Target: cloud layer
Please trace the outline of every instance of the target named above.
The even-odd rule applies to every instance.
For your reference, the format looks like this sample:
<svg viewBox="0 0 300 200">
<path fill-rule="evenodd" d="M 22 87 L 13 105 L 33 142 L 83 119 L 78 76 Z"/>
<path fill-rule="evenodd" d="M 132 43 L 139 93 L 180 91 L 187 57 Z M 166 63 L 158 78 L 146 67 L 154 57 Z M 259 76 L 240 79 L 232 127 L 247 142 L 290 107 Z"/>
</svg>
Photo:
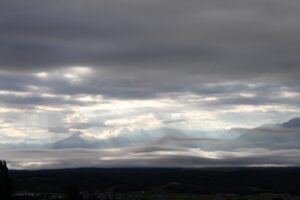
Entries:
<svg viewBox="0 0 300 200">
<path fill-rule="evenodd" d="M 4 149 L 17 148 L 18 155 L 22 153 L 21 149 L 44 148 L 48 145 L 76 136 L 80 144 L 81 138 L 96 143 L 101 140 L 101 146 L 118 148 L 125 139 L 128 145 L 140 141 L 147 144 L 158 137 L 157 146 L 168 140 L 177 143 L 187 136 L 201 142 L 201 148 L 207 148 L 218 140 L 231 140 L 238 137 L 239 145 L 225 145 L 218 151 L 232 151 L 234 147 L 239 148 L 251 146 L 248 136 L 239 137 L 245 131 L 269 123 L 281 123 L 300 115 L 299 59 L 300 47 L 298 37 L 300 33 L 300 3 L 296 0 L 281 1 L 277 0 L 213 1 L 205 0 L 201 1 L 157 0 L 88 0 L 84 1 L 76 0 L 47 1 L 29 0 L 25 2 L 14 0 L 1 0 L 0 5 L 0 146 Z M 273 150 L 291 151 L 296 145 L 289 139 L 296 137 L 298 130 L 282 138 L 268 129 L 270 138 L 286 140 L 286 144 L 279 147 L 273 145 Z M 278 162 L 273 161 L 269 163 L 298 164 L 294 161 L 285 163 L 278 154 Z M 258 143 L 255 148 L 268 149 L 272 155 L 272 148 Z M 255 130 L 254 140 L 267 131 Z M 90 148 L 96 146 L 90 143 L 78 147 Z M 185 145 L 179 146 L 185 148 L 192 141 L 186 141 Z M 220 163 L 226 164 L 227 160 L 220 159 Z M 6 152 L 2 157 L 6 157 L 12 152 Z"/>
</svg>

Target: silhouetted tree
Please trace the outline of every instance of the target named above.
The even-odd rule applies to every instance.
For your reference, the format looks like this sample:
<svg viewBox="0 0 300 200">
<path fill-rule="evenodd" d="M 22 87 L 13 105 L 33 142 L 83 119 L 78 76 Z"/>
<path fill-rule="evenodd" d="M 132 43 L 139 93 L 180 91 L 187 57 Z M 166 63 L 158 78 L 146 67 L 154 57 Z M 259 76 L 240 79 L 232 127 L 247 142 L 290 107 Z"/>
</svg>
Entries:
<svg viewBox="0 0 300 200">
<path fill-rule="evenodd" d="M 3 200 L 11 200 L 12 198 L 12 186 L 11 181 L 9 177 L 8 169 L 5 161 L 1 160 L 0 161 L 0 199 Z"/>
</svg>

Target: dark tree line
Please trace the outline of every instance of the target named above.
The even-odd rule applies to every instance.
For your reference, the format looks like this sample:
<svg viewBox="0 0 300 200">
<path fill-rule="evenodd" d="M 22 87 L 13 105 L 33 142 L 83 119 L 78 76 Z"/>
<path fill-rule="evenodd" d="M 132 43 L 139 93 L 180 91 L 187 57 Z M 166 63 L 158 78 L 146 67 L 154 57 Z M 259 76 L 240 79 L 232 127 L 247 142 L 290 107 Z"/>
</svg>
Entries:
<svg viewBox="0 0 300 200">
<path fill-rule="evenodd" d="M 2 160 L 0 160 L 0 199 L 3 200 L 12 200 L 12 186 L 11 181 L 9 177 L 9 174 L 6 162 Z"/>
<path fill-rule="evenodd" d="M 83 200 L 83 198 L 79 191 L 79 189 L 77 185 L 75 184 L 65 189 L 65 199 L 68 200 Z"/>
</svg>

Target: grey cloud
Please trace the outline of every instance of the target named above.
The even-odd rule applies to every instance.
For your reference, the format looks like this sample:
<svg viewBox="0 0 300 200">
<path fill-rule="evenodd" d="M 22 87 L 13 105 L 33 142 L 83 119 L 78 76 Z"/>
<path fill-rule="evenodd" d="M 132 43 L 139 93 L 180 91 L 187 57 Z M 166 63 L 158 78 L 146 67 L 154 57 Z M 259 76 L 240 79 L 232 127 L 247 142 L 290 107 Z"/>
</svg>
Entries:
<svg viewBox="0 0 300 200">
<path fill-rule="evenodd" d="M 181 148 L 168 147 L 156 146 L 145 146 L 147 147 L 137 148 L 132 148 L 132 152 L 135 153 L 143 153 L 160 152 L 164 152 L 181 151 L 188 151 L 187 149 Z"/>
<path fill-rule="evenodd" d="M 27 166 L 35 168 L 87 167 L 141 167 L 145 166 L 158 167 L 206 167 L 237 166 L 299 166 L 299 146 L 300 142 L 299 131 L 299 117 L 284 123 L 266 125 L 253 129 L 239 129 L 229 130 L 227 134 L 229 134 L 233 131 L 239 131 L 242 136 L 228 140 L 220 140 L 212 138 L 194 138 L 175 130 L 169 130 L 167 136 L 155 135 L 149 136 L 143 135 L 145 140 L 134 135 L 132 138 L 122 135 L 116 138 L 112 138 L 108 140 L 86 140 L 83 133 L 77 133 L 67 138 L 52 144 L 23 144 L 23 150 L 18 150 L 13 144 L 10 150 L 5 148 L 0 152 L 0 156 L 7 159 L 14 168 L 23 168 Z"/>
<path fill-rule="evenodd" d="M 140 146 L 148 147 L 161 147 L 184 148 L 190 149 L 197 148 L 205 149 L 214 151 L 219 150 L 234 151 L 245 148 L 249 149 L 262 148 L 271 150 L 294 149 L 299 149 L 300 144 L 299 125 L 299 117 L 282 124 L 266 125 L 253 129 L 233 129 L 223 132 L 220 131 L 215 133 L 207 131 L 191 133 L 187 131 L 184 132 L 176 129 L 168 129 L 148 131 L 142 131 L 139 133 L 130 133 L 128 134 L 124 133 L 119 136 L 105 140 L 97 140 L 89 141 L 76 134 L 54 144 L 54 147 L 59 149 L 68 148 L 112 148 Z"/>
<path fill-rule="evenodd" d="M 299 149 L 300 144 L 299 123 L 299 118 L 296 118 L 285 123 L 265 125 L 254 129 L 238 128 L 222 131 L 184 131 L 180 129 L 171 129 L 143 130 L 129 131 L 124 130 L 120 135 L 104 139 L 98 139 L 95 137 L 86 137 L 84 133 L 80 132 L 69 131 L 69 127 L 51 127 L 47 130 L 54 133 L 70 133 L 72 134 L 63 139 L 53 142 L 49 142 L 43 143 L 43 148 L 54 149 L 68 149 L 77 148 L 96 149 L 119 148 L 144 148 L 148 149 L 155 148 L 163 148 L 200 149 L 212 151 L 239 151 L 239 149 L 251 149 L 262 148 L 270 150 Z M 6 144 L 6 148 L 20 149 L 25 147 L 22 143 L 10 144 Z M 31 148 L 35 148 L 35 144 L 31 144 Z M 86 128 L 93 128 L 94 126 L 90 125 Z M 41 148 L 40 144 L 36 148 Z M 26 148 L 30 147 L 28 144 Z"/>
<path fill-rule="evenodd" d="M 224 142 L 222 139 L 209 138 L 191 137 L 187 136 L 172 134 L 169 133 L 169 134 L 163 136 L 159 138 L 151 143 L 150 144 L 154 145 L 174 147 L 196 148 L 201 148 L 205 149 L 209 147 L 214 147 L 214 146 Z"/>
<path fill-rule="evenodd" d="M 11 106 L 17 107 L 22 106 L 20 107 L 28 106 L 32 106 L 32 107 L 40 105 L 58 106 L 63 105 L 82 105 L 85 103 L 76 100 L 70 99 L 66 99 L 62 97 L 46 97 L 39 95 L 31 94 L 33 95 L 23 95 L 5 94 L 1 94 L 0 97 L 0 103 L 8 107 Z"/>
<path fill-rule="evenodd" d="M 11 94 L 2 95 L 2 102 L 9 104 L 18 104 L 23 105 L 30 104 L 74 104 L 83 105 L 84 103 L 76 100 L 76 95 L 88 94 L 91 95 L 96 95 L 100 94 L 108 98 L 139 99 L 168 97 L 173 92 L 184 94 L 184 92 L 191 92 L 200 95 L 204 95 L 212 97 L 216 97 L 216 101 L 201 102 L 213 106 L 222 105 L 227 106 L 243 104 L 248 105 L 271 104 L 285 104 L 298 106 L 299 102 L 297 98 L 287 98 L 279 96 L 280 92 L 299 92 L 296 86 L 284 86 L 277 84 L 273 84 L 259 83 L 253 86 L 249 83 L 233 82 L 218 83 L 202 82 L 196 84 L 196 80 L 192 80 L 192 83 L 180 79 L 176 82 L 173 82 L 173 79 L 167 79 L 162 85 L 159 79 L 163 77 L 151 76 L 145 79 L 142 77 L 135 77 L 135 74 L 127 74 L 114 77 L 114 74 L 105 71 L 100 75 L 92 73 L 87 76 L 81 77 L 80 82 L 73 82 L 62 76 L 72 69 L 65 68 L 60 72 L 50 71 L 47 78 L 40 78 L 31 73 L 3 72 L 0 73 L 0 89 L 7 91 L 36 93 L 24 97 Z M 45 93 L 61 95 L 73 95 L 72 99 L 66 100 L 60 97 L 41 97 L 38 93 Z M 250 93 L 254 97 L 246 97 L 238 96 L 242 93 Z M 32 87 L 35 87 L 37 91 L 32 91 Z M 178 96 L 171 97 L 178 99 Z"/>
<path fill-rule="evenodd" d="M 69 128 L 65 127 L 52 127 L 48 128 L 48 131 L 54 133 L 68 133 L 69 132 Z"/>
<path fill-rule="evenodd" d="M 36 106 L 61 107 L 68 108 L 74 106 L 84 107 L 97 104 L 94 97 L 98 95 L 106 102 L 118 99 L 149 99 L 160 100 L 165 98 L 174 100 L 175 107 L 170 106 L 168 114 L 177 112 L 177 108 L 182 105 L 197 109 L 218 111 L 223 118 L 227 116 L 222 111 L 240 105 L 269 105 L 296 108 L 294 113 L 274 114 L 273 119 L 282 115 L 286 117 L 295 116 L 299 107 L 299 96 L 284 97 L 280 92 L 300 92 L 299 82 L 300 70 L 299 65 L 300 3 L 296 0 L 284 1 L 280 0 L 210 1 L 153 0 L 149 1 L 127 0 L 88 0 L 84 1 L 76 0 L 47 1 L 31 0 L 23 1 L 4 0 L 0 1 L 0 105 L 8 109 L 24 109 L 17 113 L 1 112 L 5 119 L 13 120 L 16 128 L 27 126 L 42 128 L 54 133 L 75 129 L 83 131 L 90 129 L 100 129 L 106 125 L 100 123 L 79 123 L 64 124 L 63 120 L 67 111 L 61 114 L 48 112 L 37 115 L 33 113 Z M 294 148 L 298 149 L 299 138 L 296 130 L 287 127 L 283 130 L 243 130 L 244 135 L 233 141 L 228 147 L 212 140 L 202 139 L 208 136 L 214 137 L 219 135 L 230 140 L 241 134 L 236 130 L 209 132 L 190 130 L 168 129 L 168 127 L 185 120 L 175 120 L 163 115 L 164 109 L 144 108 L 135 112 L 161 112 L 161 121 L 165 128 L 154 130 L 140 130 L 135 133 L 128 131 L 110 140 L 89 142 L 81 138 L 78 134 L 59 142 L 50 148 L 58 148 L 73 159 L 66 161 L 56 160 L 58 150 L 27 151 L 28 155 L 43 155 L 50 160 L 48 166 L 80 166 L 79 157 L 89 155 L 86 162 L 92 166 L 98 166 L 100 161 L 91 158 L 96 155 L 91 149 L 86 152 L 82 150 L 65 150 L 66 147 L 98 148 L 121 147 L 147 143 L 143 157 L 131 157 L 125 160 L 106 160 L 104 165 L 130 165 L 134 162 L 141 166 L 152 164 L 159 167 L 162 159 L 179 166 L 185 162 L 190 166 L 201 165 L 239 165 L 280 163 L 293 165 L 298 163 Z M 237 151 L 241 148 L 262 148 L 274 150 L 266 154 L 261 152 L 260 156 L 227 157 L 223 159 L 215 159 L 181 155 L 180 149 L 190 149 L 203 148 L 216 150 L 214 143 L 218 143 L 218 148 Z M 80 81 L 63 77 L 71 72 L 73 66 L 85 66 L 92 69 L 89 75 L 79 75 Z M 164 150 L 169 147 L 171 152 L 179 152 L 176 156 L 153 155 L 158 150 Z M 102 113 L 92 118 L 103 121 L 107 115 Z M 90 94 L 92 101 L 82 101 L 78 98 Z M 19 151 L 5 152 L 12 157 L 23 154 Z M 48 77 L 39 77 L 34 73 L 47 72 Z M 178 112 L 185 112 L 182 107 Z M 111 156 L 103 151 L 101 154 Z M 63 98 L 66 94 L 71 98 Z M 30 162 L 31 158 L 23 162 Z M 41 148 L 38 143 L 35 147 Z M 21 95 L 15 93 L 27 93 Z"/>
<path fill-rule="evenodd" d="M 70 126 L 70 128 L 77 129 L 86 129 L 96 127 L 105 127 L 106 125 L 101 122 L 97 122 L 99 123 L 75 123 Z"/>
<path fill-rule="evenodd" d="M 299 2 L 292 0 L 287 2 L 277 1 L 249 1 L 241 2 L 231 1 L 226 4 L 221 1 L 210 2 L 206 1 L 192 1 L 183 3 L 179 1 L 166 2 L 156 1 L 137 1 L 133 0 L 119 1 L 73 1 L 47 2 L 43 4 L 34 0 L 25 3 L 1 1 L 1 36 L 3 43 L 1 50 L 1 67 L 8 69 L 38 69 L 52 67 L 79 65 L 85 65 L 103 68 L 107 66 L 109 70 L 127 71 L 144 76 L 142 72 L 148 68 L 158 71 L 162 69 L 171 69 L 178 76 L 193 74 L 208 74 L 239 79 L 249 77 L 253 78 L 275 74 L 297 81 L 299 59 L 298 59 L 299 11 Z M 282 71 L 282 67 L 288 67 L 288 70 Z"/>
<path fill-rule="evenodd" d="M 160 153 L 159 155 L 152 151 L 137 152 L 135 153 L 128 149 L 111 152 L 112 151 L 98 150 L 70 149 L 72 150 L 46 150 L 6 151 L 0 152 L 0 156 L 8 161 L 12 168 L 24 168 L 29 167 L 32 169 L 51 168 L 88 167 L 141 167 L 147 166 L 158 167 L 167 167 L 171 166 L 176 167 L 210 167 L 233 166 L 253 166 L 276 165 L 281 165 L 292 166 L 299 165 L 299 150 L 294 150 L 268 151 L 263 149 L 259 149 L 252 153 L 238 152 L 229 152 L 225 154 L 222 152 L 210 152 L 221 157 L 219 158 L 212 158 L 201 156 L 201 152 L 204 155 L 209 152 L 199 151 L 200 156 L 192 155 L 187 155 L 192 153 L 173 149 L 169 149 L 174 155 Z"/>
<path fill-rule="evenodd" d="M 162 123 L 165 124 L 171 124 L 184 122 L 187 120 L 183 119 L 172 119 L 168 120 L 163 120 Z"/>
<path fill-rule="evenodd" d="M 221 107 L 241 105 L 285 105 L 297 107 L 300 105 L 300 103 L 299 99 L 295 98 L 288 98 L 277 96 L 272 96 L 269 94 L 267 92 L 265 96 L 263 96 L 245 97 L 239 96 L 235 96 L 233 95 L 218 99 L 214 101 L 208 102 L 204 102 L 205 105 L 210 106 L 221 106 Z"/>
<path fill-rule="evenodd" d="M 12 121 L 11 122 L 10 127 L 14 128 L 15 129 L 20 129 L 23 131 L 27 131 L 28 127 L 30 132 L 36 130 L 34 129 L 39 129 L 38 131 L 44 130 L 47 131 L 49 127 L 52 127 L 65 126 L 64 118 L 68 115 L 73 113 L 70 110 L 60 111 L 59 112 L 55 111 L 45 111 L 27 107 L 26 108 L 20 107 L 20 110 L 15 111 L 13 112 L 8 110 L 7 112 L 0 112 L 0 117 L 6 120 Z M 9 131 L 7 134 L 14 134 Z M 5 132 L 7 131 L 5 130 L 1 130 Z"/>
</svg>

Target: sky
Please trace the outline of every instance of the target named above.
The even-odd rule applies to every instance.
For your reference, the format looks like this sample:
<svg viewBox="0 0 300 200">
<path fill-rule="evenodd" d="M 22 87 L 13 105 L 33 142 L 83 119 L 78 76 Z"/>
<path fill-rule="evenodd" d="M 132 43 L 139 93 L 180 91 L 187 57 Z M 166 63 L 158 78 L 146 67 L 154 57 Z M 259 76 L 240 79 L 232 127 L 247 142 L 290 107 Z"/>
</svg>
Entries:
<svg viewBox="0 0 300 200">
<path fill-rule="evenodd" d="M 25 0 L 0 0 L 0 158 L 7 160 L 11 168 L 22 169 L 77 167 L 207 167 L 223 166 L 299 166 L 300 138 L 300 77 L 300 2 L 296 0 L 162 0 Z"/>
</svg>

